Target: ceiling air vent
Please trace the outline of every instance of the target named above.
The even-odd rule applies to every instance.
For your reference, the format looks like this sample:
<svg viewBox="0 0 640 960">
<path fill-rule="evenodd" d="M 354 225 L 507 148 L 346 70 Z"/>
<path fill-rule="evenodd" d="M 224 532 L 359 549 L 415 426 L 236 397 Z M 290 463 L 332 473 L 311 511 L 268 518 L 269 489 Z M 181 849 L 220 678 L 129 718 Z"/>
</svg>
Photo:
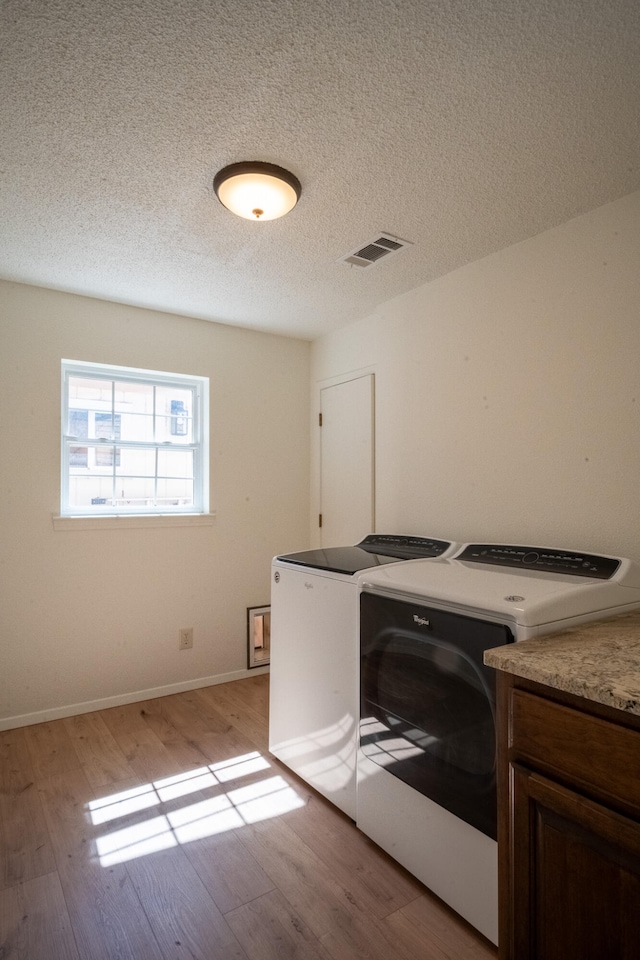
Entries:
<svg viewBox="0 0 640 960">
<path fill-rule="evenodd" d="M 375 264 L 382 259 L 399 252 L 407 246 L 411 245 L 410 243 L 387 234 L 378 234 L 375 238 L 340 259 L 336 262 L 363 267 L 367 267 Z"/>
</svg>

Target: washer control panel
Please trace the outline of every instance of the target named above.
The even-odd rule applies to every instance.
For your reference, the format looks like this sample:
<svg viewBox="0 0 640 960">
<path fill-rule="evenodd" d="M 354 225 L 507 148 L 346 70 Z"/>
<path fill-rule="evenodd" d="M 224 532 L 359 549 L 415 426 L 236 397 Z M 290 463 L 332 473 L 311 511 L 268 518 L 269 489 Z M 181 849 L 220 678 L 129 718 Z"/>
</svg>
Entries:
<svg viewBox="0 0 640 960">
<path fill-rule="evenodd" d="M 462 552 L 457 555 L 456 559 L 494 565 L 555 573 L 560 573 L 605 580 L 612 577 L 620 565 L 620 561 L 614 558 L 549 548 L 508 545 L 484 544 L 468 544 Z"/>
<path fill-rule="evenodd" d="M 379 534 L 369 534 L 357 546 L 367 551 L 410 559 L 417 559 L 425 557 L 436 557 L 441 555 L 451 546 L 451 542 L 425 537 L 391 535 Z"/>
</svg>

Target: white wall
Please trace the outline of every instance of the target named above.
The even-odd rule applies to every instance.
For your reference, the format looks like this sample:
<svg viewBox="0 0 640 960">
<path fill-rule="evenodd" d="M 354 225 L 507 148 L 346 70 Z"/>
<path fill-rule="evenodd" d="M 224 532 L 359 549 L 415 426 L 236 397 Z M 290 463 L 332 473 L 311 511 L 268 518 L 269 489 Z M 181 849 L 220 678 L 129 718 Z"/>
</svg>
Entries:
<svg viewBox="0 0 640 960">
<path fill-rule="evenodd" d="M 138 699 L 141 691 L 167 692 L 186 686 L 244 675 L 246 664 L 246 607 L 270 602 L 270 559 L 275 553 L 308 546 L 309 510 L 309 343 L 10 283 L 0 285 L 0 728 L 66 714 L 87 706 Z M 211 508 L 216 517 L 210 526 L 173 525 L 54 530 L 51 516 L 59 512 L 60 430 L 60 362 L 62 357 L 209 376 L 211 393 Z M 178 651 L 178 629 L 194 627 L 194 650 Z"/>
<path fill-rule="evenodd" d="M 313 396 L 325 380 L 364 367 L 376 371 L 377 525 L 378 532 L 428 534 L 456 540 L 489 540 L 561 546 L 640 557 L 640 191 L 388 302 L 371 317 L 314 343 L 312 353 Z M 311 518 L 317 514 L 318 440 L 313 443 Z"/>
</svg>

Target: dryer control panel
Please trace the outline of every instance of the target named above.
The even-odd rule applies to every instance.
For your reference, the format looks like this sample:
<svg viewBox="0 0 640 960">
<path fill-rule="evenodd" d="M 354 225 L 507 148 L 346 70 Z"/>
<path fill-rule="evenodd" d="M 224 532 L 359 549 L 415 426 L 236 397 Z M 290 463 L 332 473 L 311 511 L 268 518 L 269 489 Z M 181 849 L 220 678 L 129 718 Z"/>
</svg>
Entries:
<svg viewBox="0 0 640 960">
<path fill-rule="evenodd" d="M 566 550 L 528 546 L 489 544 L 468 544 L 463 551 L 456 556 L 457 560 L 553 573 L 563 573 L 575 576 L 606 580 L 611 579 L 620 566 L 620 560 L 610 557 L 593 555 Z"/>
</svg>

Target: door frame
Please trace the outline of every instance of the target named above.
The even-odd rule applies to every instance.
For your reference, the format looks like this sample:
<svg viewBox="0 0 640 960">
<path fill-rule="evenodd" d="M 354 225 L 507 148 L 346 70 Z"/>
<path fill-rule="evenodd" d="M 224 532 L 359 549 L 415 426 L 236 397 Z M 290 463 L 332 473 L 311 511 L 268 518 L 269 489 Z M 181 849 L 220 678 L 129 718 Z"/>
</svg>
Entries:
<svg viewBox="0 0 640 960">
<path fill-rule="evenodd" d="M 311 400 L 311 487 L 310 541 L 312 548 L 320 547 L 320 529 L 318 524 L 321 502 L 320 482 L 321 478 L 321 437 L 319 423 L 319 415 L 321 408 L 321 390 L 338 385 L 373 374 L 372 431 L 372 502 L 373 522 L 371 532 L 376 532 L 377 503 L 376 499 L 377 493 L 376 483 L 377 463 L 376 430 L 376 404 L 377 392 L 376 387 L 377 365 L 370 365 L 316 381 Z"/>
</svg>

